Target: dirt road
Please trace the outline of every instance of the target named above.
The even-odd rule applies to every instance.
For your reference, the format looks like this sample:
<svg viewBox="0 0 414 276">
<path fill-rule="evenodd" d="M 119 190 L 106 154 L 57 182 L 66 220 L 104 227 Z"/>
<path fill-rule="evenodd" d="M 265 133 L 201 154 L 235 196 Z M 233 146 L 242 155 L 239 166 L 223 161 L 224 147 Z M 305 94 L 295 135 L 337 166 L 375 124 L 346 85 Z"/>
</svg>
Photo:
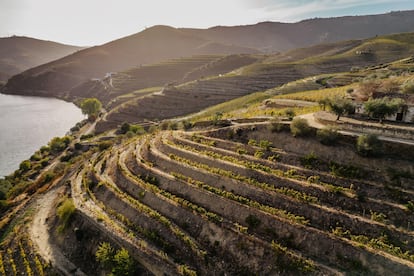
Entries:
<svg viewBox="0 0 414 276">
<path fill-rule="evenodd" d="M 63 186 L 59 188 L 55 188 L 38 197 L 35 204 L 37 209 L 36 211 L 31 225 L 29 231 L 30 236 L 40 255 L 57 270 L 64 275 L 72 275 L 81 276 L 86 275 L 65 257 L 59 248 L 50 241 L 49 228 L 47 222 L 50 212 L 54 205 L 53 203 L 63 190 Z"/>
</svg>

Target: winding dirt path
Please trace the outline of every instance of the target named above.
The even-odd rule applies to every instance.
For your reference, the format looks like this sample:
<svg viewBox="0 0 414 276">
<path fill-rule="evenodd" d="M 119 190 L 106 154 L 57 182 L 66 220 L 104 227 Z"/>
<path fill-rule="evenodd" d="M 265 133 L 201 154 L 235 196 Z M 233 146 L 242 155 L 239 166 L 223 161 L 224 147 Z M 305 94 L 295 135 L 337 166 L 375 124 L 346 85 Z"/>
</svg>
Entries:
<svg viewBox="0 0 414 276">
<path fill-rule="evenodd" d="M 47 222 L 55 201 L 63 191 L 63 187 L 52 189 L 48 192 L 38 197 L 35 204 L 36 211 L 29 229 L 29 234 L 40 255 L 57 270 L 64 275 L 86 276 L 86 274 L 81 271 L 65 257 L 59 247 L 51 242 L 49 231 L 49 226 Z"/>
</svg>

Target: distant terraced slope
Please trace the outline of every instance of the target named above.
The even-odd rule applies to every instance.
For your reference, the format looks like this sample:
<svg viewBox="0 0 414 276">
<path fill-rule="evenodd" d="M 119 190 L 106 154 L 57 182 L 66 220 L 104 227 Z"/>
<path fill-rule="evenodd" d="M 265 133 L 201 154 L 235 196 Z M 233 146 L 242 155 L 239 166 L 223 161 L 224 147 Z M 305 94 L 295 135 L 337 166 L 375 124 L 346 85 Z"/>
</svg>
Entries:
<svg viewBox="0 0 414 276">
<path fill-rule="evenodd" d="M 170 85 L 162 89 L 162 93 L 147 93 L 145 97 L 141 95 L 110 111 L 105 121 L 98 125 L 99 131 L 120 125 L 123 121 L 141 123 L 147 120 L 162 120 L 198 112 L 207 107 L 256 92 L 263 91 L 280 86 L 289 82 L 311 76 L 329 73 L 347 72 L 353 68 L 360 68 L 393 61 L 414 54 L 413 34 L 402 34 L 357 41 L 348 41 L 337 43 L 319 45 L 308 48 L 297 49 L 286 53 L 263 57 L 255 62 L 239 68 L 227 74 L 211 71 L 217 75 L 178 85 Z M 204 69 L 197 69 L 194 73 L 186 75 L 196 77 L 203 76 Z M 128 84 L 132 90 L 133 81 L 129 80 Z M 213 62 L 205 66 L 214 68 Z M 238 57 L 233 57 L 234 63 Z"/>
</svg>

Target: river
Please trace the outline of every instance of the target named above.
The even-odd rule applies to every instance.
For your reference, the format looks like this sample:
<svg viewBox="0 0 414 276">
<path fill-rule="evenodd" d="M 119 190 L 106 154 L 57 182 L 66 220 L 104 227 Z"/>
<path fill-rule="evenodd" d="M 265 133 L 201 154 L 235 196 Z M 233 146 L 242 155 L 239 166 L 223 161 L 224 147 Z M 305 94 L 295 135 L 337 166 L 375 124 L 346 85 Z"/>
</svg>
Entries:
<svg viewBox="0 0 414 276">
<path fill-rule="evenodd" d="M 78 107 L 71 103 L 56 99 L 50 98 L 32 97 L 9 95 L 0 94 L 0 177 L 8 175 L 18 168 L 21 161 L 29 159 L 32 154 L 42 146 L 47 144 L 53 137 L 60 136 L 64 136 L 73 125 L 85 118 Z"/>
</svg>

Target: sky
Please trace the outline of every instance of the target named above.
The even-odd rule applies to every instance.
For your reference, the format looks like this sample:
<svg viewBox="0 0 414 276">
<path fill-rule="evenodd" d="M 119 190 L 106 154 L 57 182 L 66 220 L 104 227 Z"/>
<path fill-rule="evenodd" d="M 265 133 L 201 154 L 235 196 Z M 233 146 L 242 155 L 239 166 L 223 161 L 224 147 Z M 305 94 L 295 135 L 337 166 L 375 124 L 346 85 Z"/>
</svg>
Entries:
<svg viewBox="0 0 414 276">
<path fill-rule="evenodd" d="M 228 26 L 254 24 L 262 21 L 287 22 L 297 22 L 301 20 L 318 17 L 329 17 L 386 13 L 391 11 L 414 10 L 414 0 L 210 0 L 206 1 L 194 0 L 150 0 L 146 1 L 138 0 L 0 0 L 0 37 L 8 37 L 13 35 L 26 36 L 68 44 L 82 46 L 88 46 L 99 45 L 129 35 L 136 33 L 155 25 L 168 25 L 174 27 L 206 28 L 216 26 Z"/>
</svg>

